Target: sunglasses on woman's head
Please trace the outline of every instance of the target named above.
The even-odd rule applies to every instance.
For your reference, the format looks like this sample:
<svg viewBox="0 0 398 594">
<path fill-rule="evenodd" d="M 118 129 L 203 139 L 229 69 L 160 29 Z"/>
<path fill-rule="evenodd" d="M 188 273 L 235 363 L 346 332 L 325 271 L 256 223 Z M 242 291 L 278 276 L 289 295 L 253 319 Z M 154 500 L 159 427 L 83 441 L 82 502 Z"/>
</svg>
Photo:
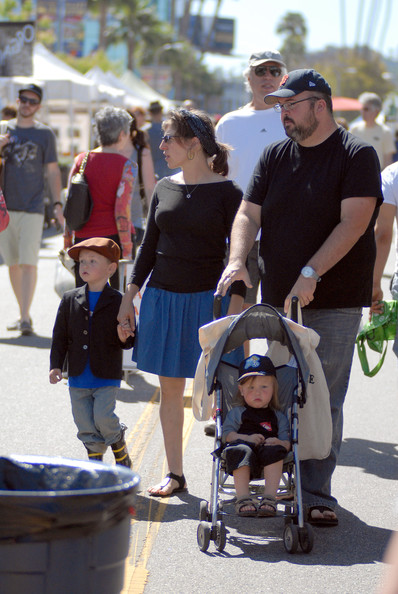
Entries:
<svg viewBox="0 0 398 594">
<path fill-rule="evenodd" d="M 273 66 L 259 65 L 254 68 L 254 72 L 256 76 L 261 77 L 265 75 L 268 71 L 274 78 L 281 76 L 282 71 L 280 67 Z"/>
</svg>

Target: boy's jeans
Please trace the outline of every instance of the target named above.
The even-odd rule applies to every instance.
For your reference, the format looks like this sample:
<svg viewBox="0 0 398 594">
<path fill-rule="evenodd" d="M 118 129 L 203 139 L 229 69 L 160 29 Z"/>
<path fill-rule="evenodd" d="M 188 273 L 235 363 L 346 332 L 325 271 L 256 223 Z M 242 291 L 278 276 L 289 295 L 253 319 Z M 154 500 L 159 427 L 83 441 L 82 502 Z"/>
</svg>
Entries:
<svg viewBox="0 0 398 594">
<path fill-rule="evenodd" d="M 79 388 L 69 387 L 73 417 L 78 430 L 77 436 L 92 452 L 105 453 L 108 446 L 118 441 L 122 438 L 122 433 L 119 418 L 115 413 L 116 395 L 119 388 L 116 386 L 106 386 L 98 388 Z"/>
</svg>

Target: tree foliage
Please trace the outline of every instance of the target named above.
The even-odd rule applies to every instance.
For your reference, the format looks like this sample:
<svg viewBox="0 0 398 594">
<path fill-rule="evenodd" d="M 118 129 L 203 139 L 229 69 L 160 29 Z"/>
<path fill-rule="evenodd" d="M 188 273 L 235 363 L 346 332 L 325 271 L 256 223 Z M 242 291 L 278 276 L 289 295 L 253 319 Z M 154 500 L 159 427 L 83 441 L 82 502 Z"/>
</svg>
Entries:
<svg viewBox="0 0 398 594">
<path fill-rule="evenodd" d="M 31 20 L 32 18 L 33 9 L 32 0 L 24 0 L 20 3 L 15 0 L 0 0 L 0 20 L 16 21 L 20 21 Z"/>
<path fill-rule="evenodd" d="M 284 39 L 281 49 L 281 53 L 289 70 L 293 70 L 298 68 L 302 68 L 305 63 L 306 44 L 307 26 L 304 18 L 300 13 L 292 12 L 288 12 L 281 20 L 278 24 L 276 30 L 277 34 L 282 36 Z"/>
<path fill-rule="evenodd" d="M 77 70 L 82 74 L 84 74 L 94 67 L 97 66 L 105 72 L 110 71 L 117 75 L 122 75 L 124 70 L 122 63 L 109 60 L 105 52 L 99 49 L 98 51 L 87 56 L 81 57 L 76 57 L 69 54 L 57 53 L 57 56 L 70 66 Z"/>
<path fill-rule="evenodd" d="M 312 55 L 311 66 L 320 72 L 328 81 L 331 86 L 334 95 L 356 98 L 363 92 L 368 91 L 377 93 L 382 99 L 395 88 L 393 84 L 386 73 L 387 69 L 381 55 L 367 47 L 343 48 L 328 47 L 324 51 Z"/>
<path fill-rule="evenodd" d="M 142 63 L 143 56 L 148 48 L 155 49 L 173 40 L 173 31 L 170 25 L 159 19 L 154 9 L 149 0 L 115 0 L 112 4 L 111 10 L 106 21 L 106 28 L 103 35 L 106 47 L 113 44 L 122 42 L 126 44 L 128 52 L 127 65 L 128 69 L 133 70 Z M 97 5 L 101 12 L 104 0 L 97 0 Z"/>
</svg>

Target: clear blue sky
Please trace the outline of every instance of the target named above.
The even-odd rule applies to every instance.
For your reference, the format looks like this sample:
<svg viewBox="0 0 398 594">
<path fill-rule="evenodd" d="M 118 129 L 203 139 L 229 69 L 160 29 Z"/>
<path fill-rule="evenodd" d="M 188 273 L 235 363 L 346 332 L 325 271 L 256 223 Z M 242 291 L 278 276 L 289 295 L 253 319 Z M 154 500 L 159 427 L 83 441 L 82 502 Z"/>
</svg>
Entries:
<svg viewBox="0 0 398 594">
<path fill-rule="evenodd" d="M 220 16 L 236 19 L 234 55 L 240 56 L 234 59 L 209 57 L 205 60 L 211 66 L 219 65 L 225 68 L 241 70 L 242 61 L 247 63 L 247 56 L 256 49 L 279 48 L 284 40 L 276 34 L 277 25 L 286 12 L 298 12 L 303 15 L 307 25 L 308 32 L 306 41 L 308 50 L 319 50 L 328 45 L 345 45 L 352 46 L 356 43 L 369 45 L 389 57 L 398 59 L 398 0 L 330 0 L 323 2 L 316 0 L 281 0 L 222 0 Z M 216 0 L 205 0 L 204 14 L 211 14 L 216 4 Z M 344 7 L 344 22 L 342 16 L 342 7 Z M 345 33 L 342 25 L 345 21 Z"/>
</svg>

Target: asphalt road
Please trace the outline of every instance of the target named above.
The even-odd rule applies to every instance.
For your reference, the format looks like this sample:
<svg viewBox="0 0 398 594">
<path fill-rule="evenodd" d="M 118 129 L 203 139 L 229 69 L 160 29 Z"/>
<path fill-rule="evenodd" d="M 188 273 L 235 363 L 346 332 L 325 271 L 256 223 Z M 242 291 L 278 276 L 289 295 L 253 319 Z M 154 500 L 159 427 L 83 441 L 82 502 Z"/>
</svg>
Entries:
<svg viewBox="0 0 398 594">
<path fill-rule="evenodd" d="M 339 501 L 339 527 L 330 529 L 315 528 L 314 550 L 308 555 L 301 553 L 290 555 L 285 551 L 282 540 L 283 520 L 236 519 L 232 514 L 225 517 L 228 533 L 227 545 L 223 553 L 216 552 L 213 542 L 206 553 L 200 552 L 196 540 L 200 500 L 210 498 L 212 439 L 204 435 L 202 424 L 193 420 L 188 385 L 186 396 L 186 417 L 184 429 L 185 471 L 190 491 L 165 501 L 147 497 L 146 488 L 161 478 L 166 471 L 158 413 L 158 386 L 156 377 L 139 372 L 129 376 L 128 383 L 123 382 L 117 407 L 118 415 L 128 426 L 127 438 L 135 469 L 141 477 L 141 489 L 137 498 L 137 514 L 132 524 L 130 553 L 126 563 L 125 594 L 144 592 L 168 594 L 225 592 L 229 594 L 252 592 L 267 592 L 275 594 L 352 594 L 376 592 L 382 569 L 382 556 L 392 528 L 397 527 L 397 492 L 398 468 L 397 435 L 398 402 L 397 395 L 397 362 L 390 345 L 385 365 L 374 379 L 364 377 L 356 355 L 345 407 L 344 441 L 332 488 Z M 0 333 L 1 455 L 28 454 L 57 455 L 80 459 L 85 458 L 84 448 L 76 438 L 76 430 L 71 417 L 67 388 L 64 382 L 52 387 L 48 381 L 48 361 L 51 333 L 59 298 L 53 290 L 57 251 L 62 245 L 61 236 L 46 232 L 40 256 L 38 286 L 32 309 L 32 316 L 36 334 L 30 337 L 19 337 L 17 332 L 7 332 L 6 325 L 17 317 L 17 308 L 10 288 L 6 266 L 0 264 Z M 106 461 L 113 464 L 112 453 L 106 453 Z"/>
</svg>

